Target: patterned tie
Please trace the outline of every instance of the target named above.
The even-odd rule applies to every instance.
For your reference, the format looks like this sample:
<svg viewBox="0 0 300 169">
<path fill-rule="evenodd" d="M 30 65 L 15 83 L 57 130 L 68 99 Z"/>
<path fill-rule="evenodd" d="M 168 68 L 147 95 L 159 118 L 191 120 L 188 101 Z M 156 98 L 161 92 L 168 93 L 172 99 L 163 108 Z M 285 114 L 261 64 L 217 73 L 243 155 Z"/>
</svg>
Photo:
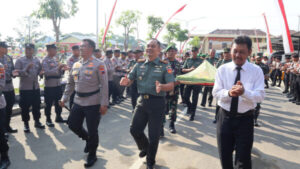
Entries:
<svg viewBox="0 0 300 169">
<path fill-rule="evenodd" d="M 239 112 L 238 111 L 238 98 L 240 97 L 232 97 L 231 105 L 230 110 L 230 112 L 235 113 Z M 241 67 L 239 66 L 235 68 L 237 69 L 237 75 L 235 80 L 234 85 L 240 80 L 240 73 Z"/>
</svg>

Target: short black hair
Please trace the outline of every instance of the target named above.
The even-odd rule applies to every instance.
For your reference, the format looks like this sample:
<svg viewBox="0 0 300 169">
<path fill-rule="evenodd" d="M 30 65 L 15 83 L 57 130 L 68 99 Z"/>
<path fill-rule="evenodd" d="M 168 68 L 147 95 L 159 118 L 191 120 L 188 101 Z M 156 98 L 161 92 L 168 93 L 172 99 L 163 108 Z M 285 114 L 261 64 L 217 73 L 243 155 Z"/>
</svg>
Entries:
<svg viewBox="0 0 300 169">
<path fill-rule="evenodd" d="M 248 50 L 252 50 L 252 41 L 248 36 L 242 35 L 243 36 L 239 36 L 234 39 L 233 43 L 236 44 L 241 45 L 242 44 L 246 44 L 248 49 Z"/>
<path fill-rule="evenodd" d="M 95 53 L 100 52 L 100 50 L 99 49 L 95 49 L 94 52 Z"/>
<path fill-rule="evenodd" d="M 96 45 L 94 41 L 90 39 L 84 39 L 81 41 L 86 42 L 88 42 L 89 46 L 94 49 L 96 48 Z"/>
<path fill-rule="evenodd" d="M 294 58 L 299 58 L 299 55 L 297 53 L 293 53 L 292 56 Z"/>
<path fill-rule="evenodd" d="M 72 45 L 72 50 L 76 50 L 79 49 L 79 45 L 74 45 L 73 47 Z"/>
<path fill-rule="evenodd" d="M 157 44 L 161 49 L 161 42 L 159 40 L 155 38 L 151 38 L 150 41 L 154 40 L 154 42 L 155 40 Z"/>
</svg>

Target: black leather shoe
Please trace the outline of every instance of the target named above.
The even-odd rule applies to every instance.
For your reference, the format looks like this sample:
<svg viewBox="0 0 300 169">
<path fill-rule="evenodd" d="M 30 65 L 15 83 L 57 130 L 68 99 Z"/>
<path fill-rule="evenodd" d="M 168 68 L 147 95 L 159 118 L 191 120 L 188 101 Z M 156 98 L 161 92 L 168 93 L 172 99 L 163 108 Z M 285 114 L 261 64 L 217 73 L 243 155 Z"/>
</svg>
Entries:
<svg viewBox="0 0 300 169">
<path fill-rule="evenodd" d="M 288 100 L 291 102 L 296 101 L 296 98 L 292 98 Z"/>
<path fill-rule="evenodd" d="M 114 103 L 110 102 L 109 105 L 111 106 L 116 105 Z"/>
<path fill-rule="evenodd" d="M 10 165 L 11 164 L 9 159 L 3 159 L 2 161 L 1 159 L 0 165 L 0 169 L 7 169 Z"/>
<path fill-rule="evenodd" d="M 8 133 L 17 133 L 19 131 L 16 129 L 14 129 L 9 126 L 7 130 Z"/>
<path fill-rule="evenodd" d="M 209 103 L 209 107 L 212 107 L 212 103 Z"/>
<path fill-rule="evenodd" d="M 164 136 L 164 131 L 163 127 L 160 134 L 160 138 L 163 138 Z"/>
<path fill-rule="evenodd" d="M 213 120 L 213 122 L 215 125 L 217 121 L 215 120 Z"/>
<path fill-rule="evenodd" d="M 88 142 L 86 140 L 86 145 L 84 149 L 84 153 L 88 153 L 89 152 L 88 147 Z"/>
<path fill-rule="evenodd" d="M 24 131 L 25 133 L 29 133 L 30 131 L 29 124 L 28 123 L 24 123 Z"/>
<path fill-rule="evenodd" d="M 300 105 L 300 102 L 296 102 L 296 105 Z"/>
<path fill-rule="evenodd" d="M 141 150 L 139 154 L 139 157 L 142 158 L 146 156 L 147 154 L 148 153 L 144 150 Z"/>
<path fill-rule="evenodd" d="M 9 138 L 9 134 L 8 133 L 4 133 L 4 136 L 7 141 Z"/>
<path fill-rule="evenodd" d="M 49 127 L 54 127 L 54 125 L 51 120 L 49 121 L 50 120 L 46 121 L 46 125 Z"/>
<path fill-rule="evenodd" d="M 171 121 L 169 127 L 169 129 L 170 133 L 175 134 L 176 132 L 175 126 L 173 121 Z"/>
<path fill-rule="evenodd" d="M 194 121 L 194 115 L 191 115 L 189 121 Z"/>
<path fill-rule="evenodd" d="M 281 93 L 285 94 L 289 92 L 288 91 L 286 90 Z"/>
<path fill-rule="evenodd" d="M 154 169 L 153 166 L 154 165 L 151 165 L 147 164 L 147 169 Z"/>
<path fill-rule="evenodd" d="M 202 107 L 205 107 L 205 104 L 201 104 Z"/>
<path fill-rule="evenodd" d="M 34 128 L 45 129 L 45 126 L 41 124 L 41 123 L 37 121 L 37 123 L 36 121 L 34 126 L 36 127 Z"/>
<path fill-rule="evenodd" d="M 86 163 L 85 162 L 84 167 L 88 168 L 89 167 L 93 166 L 94 164 L 97 160 L 96 154 L 94 153 L 92 154 L 90 154 L 88 155 Z"/>
<path fill-rule="evenodd" d="M 67 121 L 68 120 L 64 120 L 61 116 L 57 116 L 59 117 L 56 117 L 55 122 L 60 123 L 66 123 Z"/>
</svg>

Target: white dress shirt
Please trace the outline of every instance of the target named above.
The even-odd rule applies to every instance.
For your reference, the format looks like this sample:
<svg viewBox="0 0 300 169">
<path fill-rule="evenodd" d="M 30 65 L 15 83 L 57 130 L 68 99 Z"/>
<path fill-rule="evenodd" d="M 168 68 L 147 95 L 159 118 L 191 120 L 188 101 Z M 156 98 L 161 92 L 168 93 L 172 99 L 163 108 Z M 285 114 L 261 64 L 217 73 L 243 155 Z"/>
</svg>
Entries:
<svg viewBox="0 0 300 169">
<path fill-rule="evenodd" d="M 238 113 L 244 113 L 250 110 L 255 108 L 257 104 L 263 101 L 265 95 L 264 86 L 264 75 L 262 69 L 258 66 L 253 64 L 246 61 L 241 70 L 240 75 L 240 80 L 243 85 L 244 89 L 244 94 L 239 97 L 238 108 Z M 229 91 L 234 84 L 235 79 L 237 75 L 237 66 L 234 62 L 230 62 L 221 66 L 217 69 L 213 91 L 213 95 L 218 101 L 218 105 L 227 111 L 230 111 L 232 97 L 229 96 Z"/>
</svg>

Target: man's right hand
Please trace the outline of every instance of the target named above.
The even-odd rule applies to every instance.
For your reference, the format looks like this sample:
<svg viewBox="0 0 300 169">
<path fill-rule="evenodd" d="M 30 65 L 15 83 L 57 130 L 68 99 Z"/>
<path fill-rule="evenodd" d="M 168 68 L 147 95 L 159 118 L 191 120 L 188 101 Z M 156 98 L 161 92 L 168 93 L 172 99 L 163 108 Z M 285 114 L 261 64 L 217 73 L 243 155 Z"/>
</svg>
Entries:
<svg viewBox="0 0 300 169">
<path fill-rule="evenodd" d="M 120 81 L 120 85 L 123 86 L 128 86 L 129 84 L 129 80 L 127 76 L 123 77 L 122 77 Z"/>
<path fill-rule="evenodd" d="M 59 103 L 59 104 L 61 107 L 65 107 L 65 105 L 64 101 L 60 100 Z"/>
<path fill-rule="evenodd" d="M 31 69 L 34 65 L 34 63 L 30 62 L 32 63 L 29 63 L 26 70 L 29 71 L 29 69 Z"/>
</svg>

